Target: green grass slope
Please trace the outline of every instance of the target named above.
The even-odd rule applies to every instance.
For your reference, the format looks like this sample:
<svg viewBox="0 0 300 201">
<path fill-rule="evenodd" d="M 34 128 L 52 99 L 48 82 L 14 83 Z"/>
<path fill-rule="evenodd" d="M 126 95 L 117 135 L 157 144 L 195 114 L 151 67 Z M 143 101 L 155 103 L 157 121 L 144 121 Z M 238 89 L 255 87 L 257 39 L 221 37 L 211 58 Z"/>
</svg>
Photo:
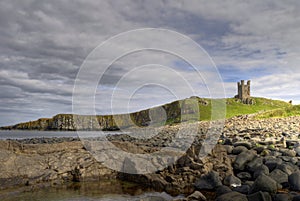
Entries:
<svg viewBox="0 0 300 201">
<path fill-rule="evenodd" d="M 217 100 L 205 99 L 199 99 L 200 120 L 211 120 L 212 105 L 212 101 L 214 101 L 214 106 L 216 106 L 217 107 L 216 111 L 219 111 L 218 110 L 218 106 L 221 114 L 224 107 L 224 104 L 226 104 L 226 113 L 225 118 L 230 118 L 239 115 L 251 114 L 258 113 L 258 112 L 263 113 L 269 111 L 282 110 L 286 110 L 286 108 L 290 108 L 291 112 L 287 112 L 290 114 L 294 114 L 292 111 L 294 110 L 289 103 L 282 101 L 278 100 L 274 100 L 265 98 L 253 97 L 252 99 L 254 100 L 254 104 L 250 105 L 245 104 L 241 103 L 242 102 L 237 99 L 233 98 L 221 99 Z M 224 115 L 220 114 L 215 116 L 217 117 L 212 119 L 219 119 L 224 117 Z M 200 100 L 205 101 L 209 104 L 206 105 L 202 104 L 201 105 Z"/>
<path fill-rule="evenodd" d="M 251 99 L 254 99 L 254 103 L 255 104 L 251 105 L 244 104 L 240 102 L 233 98 L 231 98 L 227 99 L 227 103 L 226 106 L 227 110 L 226 117 L 229 118 L 238 115 L 246 114 L 250 114 L 272 110 L 279 109 L 287 108 L 291 106 L 292 105 L 288 103 L 283 101 L 263 98 L 254 97 Z"/>
<path fill-rule="evenodd" d="M 274 118 L 285 117 L 296 116 L 300 116 L 300 105 L 292 105 L 285 107 L 262 112 L 255 117 L 259 119 L 268 118 Z"/>
</svg>

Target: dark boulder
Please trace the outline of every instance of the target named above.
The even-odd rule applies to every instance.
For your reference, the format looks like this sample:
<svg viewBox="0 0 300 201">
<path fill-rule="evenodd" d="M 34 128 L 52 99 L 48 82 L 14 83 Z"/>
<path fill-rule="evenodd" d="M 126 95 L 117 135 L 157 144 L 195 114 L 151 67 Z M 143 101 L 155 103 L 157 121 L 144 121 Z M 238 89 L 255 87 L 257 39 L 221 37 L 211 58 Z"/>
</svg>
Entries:
<svg viewBox="0 0 300 201">
<path fill-rule="evenodd" d="M 234 187 L 241 186 L 241 180 L 235 176 L 233 175 L 229 175 L 225 177 L 223 183 L 225 183 L 223 184 L 227 186 Z"/>
<path fill-rule="evenodd" d="M 216 201 L 248 201 L 247 196 L 243 194 L 236 192 L 233 191 L 228 193 L 222 195 L 222 196 L 217 197 Z"/>
<path fill-rule="evenodd" d="M 233 189 L 234 191 L 244 194 L 248 194 L 249 193 L 251 188 L 250 187 L 250 186 L 245 184 L 245 185 L 240 186 Z"/>
<path fill-rule="evenodd" d="M 239 170 L 244 170 L 247 163 L 251 161 L 255 158 L 256 154 L 252 151 L 248 150 L 249 151 L 245 151 L 241 153 L 237 156 L 233 165 L 234 167 L 234 169 Z"/>
<path fill-rule="evenodd" d="M 262 164 L 263 166 L 263 159 L 258 157 L 252 160 L 252 161 L 247 164 L 247 170 L 249 170 L 251 172 L 255 172 Z"/>
<path fill-rule="evenodd" d="M 203 175 L 198 179 L 196 180 L 195 184 L 195 188 L 199 190 L 211 190 L 216 188 L 217 187 L 222 185 L 222 183 L 217 172 L 213 171 L 212 171 L 208 173 L 204 175 Z"/>
<path fill-rule="evenodd" d="M 216 193 L 217 197 L 227 193 L 232 192 L 232 190 L 227 186 L 223 185 L 216 188 Z"/>
<path fill-rule="evenodd" d="M 298 171 L 292 174 L 288 177 L 288 181 L 290 185 L 291 190 L 300 191 L 300 171 Z"/>
<path fill-rule="evenodd" d="M 268 192 L 272 194 L 276 193 L 277 189 L 277 182 L 268 176 L 264 174 L 259 175 L 252 186 L 251 191 L 251 193 L 255 193 L 261 191 Z"/>
<path fill-rule="evenodd" d="M 248 150 L 246 147 L 242 146 L 236 146 L 238 147 L 234 147 L 232 151 L 232 154 L 237 155 L 243 152 Z"/>
<path fill-rule="evenodd" d="M 252 147 L 251 143 L 247 142 L 237 142 L 232 145 L 235 147 L 242 146 L 248 149 L 249 151 Z"/>
<path fill-rule="evenodd" d="M 205 196 L 200 192 L 199 191 L 195 191 L 195 192 L 187 197 L 187 200 L 190 201 L 205 201 L 207 200 Z"/>
<path fill-rule="evenodd" d="M 266 159 L 265 165 L 270 169 L 268 170 L 273 171 L 278 165 L 282 164 L 283 160 L 282 162 L 282 159 L 278 158 L 270 158 Z"/>
<path fill-rule="evenodd" d="M 262 174 L 269 175 L 269 170 L 267 166 L 263 165 L 261 166 L 254 172 L 253 177 L 255 179 Z"/>
<path fill-rule="evenodd" d="M 287 183 L 288 181 L 288 174 L 287 174 L 281 170 L 280 169 L 276 169 L 272 171 L 269 175 L 269 177 L 270 177 L 274 180 L 280 184 Z"/>
<path fill-rule="evenodd" d="M 264 192 L 258 191 L 260 192 L 257 192 L 253 194 L 251 194 L 247 196 L 248 200 L 249 201 L 272 201 L 272 198 L 268 192 Z"/>
<path fill-rule="evenodd" d="M 273 196 L 273 200 L 276 201 L 292 201 L 292 196 L 288 194 L 277 194 Z"/>
<path fill-rule="evenodd" d="M 252 177 L 250 173 L 246 172 L 241 172 L 237 174 L 237 177 L 243 181 L 246 181 L 251 179 Z"/>
</svg>

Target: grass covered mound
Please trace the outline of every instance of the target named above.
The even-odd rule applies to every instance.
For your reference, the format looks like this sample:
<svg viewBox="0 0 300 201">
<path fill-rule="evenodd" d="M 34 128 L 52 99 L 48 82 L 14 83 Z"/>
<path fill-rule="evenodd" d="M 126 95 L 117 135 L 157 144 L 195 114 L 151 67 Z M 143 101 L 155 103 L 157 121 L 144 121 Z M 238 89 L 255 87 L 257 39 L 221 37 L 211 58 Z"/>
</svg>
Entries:
<svg viewBox="0 0 300 201">
<path fill-rule="evenodd" d="M 287 108 L 291 106 L 291 104 L 283 101 L 277 100 L 272 100 L 272 99 L 253 97 L 255 98 L 251 98 L 255 101 L 253 105 L 249 105 L 241 103 L 242 102 L 235 100 L 237 99 L 231 98 L 227 99 L 227 110 L 226 117 L 229 118 L 238 115 L 246 114 L 250 114 L 272 110 L 278 109 Z"/>
<path fill-rule="evenodd" d="M 257 115 L 256 118 L 260 119 L 267 118 L 286 117 L 293 116 L 300 116 L 300 105 L 292 105 L 285 107 L 271 110 L 262 112 Z"/>
<path fill-rule="evenodd" d="M 176 124 L 183 122 L 190 122 L 208 120 L 213 120 L 233 117 L 239 115 L 252 114 L 257 113 L 257 118 L 282 117 L 300 115 L 300 106 L 294 106 L 289 103 L 283 101 L 254 97 L 252 99 L 252 104 L 244 104 L 238 99 L 233 98 L 221 99 L 213 99 L 194 97 L 192 97 L 187 99 L 175 101 L 164 105 L 128 114 L 106 115 L 97 115 L 96 118 L 91 115 L 58 114 L 51 118 L 42 118 L 35 121 L 26 122 L 0 128 L 1 129 L 54 130 L 117 130 L 123 128 L 135 126 L 143 127 L 151 124 L 159 126 Z"/>
<path fill-rule="evenodd" d="M 283 101 L 278 100 L 274 100 L 265 98 L 253 97 L 253 104 L 243 104 L 239 99 L 231 98 L 223 99 L 215 100 L 215 102 L 222 102 L 226 103 L 226 118 L 230 118 L 235 116 L 248 114 L 252 114 L 260 112 L 264 113 L 264 112 L 268 111 L 283 110 L 287 108 L 291 108 L 291 104 L 288 103 Z M 198 100 L 203 100 L 207 102 L 207 104 L 199 104 L 200 118 L 200 120 L 210 120 L 211 118 L 211 109 L 212 105 L 211 104 L 212 100 L 210 99 L 200 99 Z"/>
</svg>

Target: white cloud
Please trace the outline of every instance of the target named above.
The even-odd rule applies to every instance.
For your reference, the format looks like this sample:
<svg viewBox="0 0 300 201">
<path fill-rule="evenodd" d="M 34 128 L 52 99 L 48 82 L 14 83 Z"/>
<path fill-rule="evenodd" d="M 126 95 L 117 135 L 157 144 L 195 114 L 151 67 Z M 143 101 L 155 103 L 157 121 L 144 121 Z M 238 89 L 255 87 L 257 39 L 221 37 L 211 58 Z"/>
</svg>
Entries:
<svg viewBox="0 0 300 201">
<path fill-rule="evenodd" d="M 125 0 L 115 1 L 95 1 L 91 0 L 83 1 L 30 1 L 5 0 L 0 2 L 0 80 L 1 84 L 0 125 L 8 124 L 63 112 L 71 112 L 71 94 L 77 71 L 85 58 L 100 43 L 112 36 L 128 30 L 147 27 L 167 28 L 185 34 L 195 40 L 206 49 L 216 63 L 225 82 L 226 95 L 230 97 L 235 94 L 236 81 L 240 79 L 252 79 L 253 95 L 262 96 L 287 100 L 292 99 L 300 103 L 299 80 L 300 26 L 299 1 L 262 1 L 258 0 L 252 1 L 200 1 L 196 0 L 180 1 L 157 1 L 153 2 Z M 133 66 L 157 62 L 162 65 L 171 66 L 190 81 L 199 94 L 205 93 L 199 87 L 203 82 L 190 70 L 184 67 L 180 68 L 170 61 L 167 55 L 138 55 L 118 60 L 107 73 L 103 82 L 108 89 L 113 89 L 114 83 Z M 145 88 L 138 97 L 141 101 L 141 107 L 160 103 L 170 99 L 162 97 L 162 90 L 158 94 L 150 93 L 152 88 Z M 149 72 L 141 74 L 139 79 L 147 79 L 147 76 L 158 76 L 157 72 Z M 185 90 L 175 80 L 174 85 L 181 90 Z M 127 81 L 128 86 L 135 84 L 133 78 Z M 109 101 L 103 100 L 101 107 L 106 107 Z M 111 91 L 107 90 L 102 93 L 108 97 Z M 189 51 L 190 56 L 197 56 L 194 51 Z M 209 80 L 214 80 L 213 75 L 208 74 Z M 23 108 L 23 112 L 18 113 L 17 108 Z"/>
</svg>

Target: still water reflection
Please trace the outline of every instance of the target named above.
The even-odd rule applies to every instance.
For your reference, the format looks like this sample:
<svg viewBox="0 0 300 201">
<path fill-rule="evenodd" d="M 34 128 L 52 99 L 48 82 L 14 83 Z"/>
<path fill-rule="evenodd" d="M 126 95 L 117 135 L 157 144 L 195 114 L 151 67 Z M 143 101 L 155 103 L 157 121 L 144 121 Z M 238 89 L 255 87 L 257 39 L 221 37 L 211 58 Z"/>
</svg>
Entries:
<svg viewBox="0 0 300 201">
<path fill-rule="evenodd" d="M 3 201 L 135 201 L 166 200 L 171 200 L 175 198 L 165 193 L 160 193 L 151 191 L 151 189 L 143 188 L 137 185 L 125 182 L 115 181 L 103 181 L 101 182 L 90 182 L 74 183 L 54 188 L 47 188 L 26 192 L 18 192 L 18 190 L 8 191 L 4 192 L 0 192 L 0 200 Z"/>
</svg>

